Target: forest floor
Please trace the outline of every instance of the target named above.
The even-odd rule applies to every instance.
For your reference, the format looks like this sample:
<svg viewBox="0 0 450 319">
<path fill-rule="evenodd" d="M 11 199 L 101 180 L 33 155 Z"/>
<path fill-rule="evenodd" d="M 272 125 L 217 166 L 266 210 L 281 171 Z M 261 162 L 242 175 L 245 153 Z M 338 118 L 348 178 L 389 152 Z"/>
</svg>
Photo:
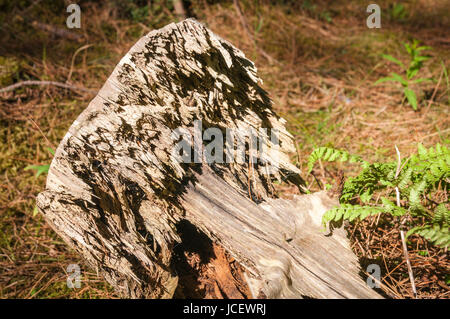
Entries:
<svg viewBox="0 0 450 319">
<path fill-rule="evenodd" d="M 377 1 L 382 8 L 381 29 L 369 29 L 366 25 L 366 6 L 360 1 L 282 1 L 277 3 L 241 1 L 242 12 L 238 12 L 232 1 L 200 1 L 192 1 L 191 13 L 214 32 L 244 51 L 247 57 L 255 62 L 266 89 L 272 98 L 276 112 L 287 120 L 287 125 L 296 142 L 298 153 L 293 159 L 304 171 L 304 177 L 310 190 L 319 190 L 319 185 L 332 184 L 339 169 L 349 176 L 355 173 L 355 167 L 338 164 L 316 169 L 313 174 L 306 175 L 307 159 L 312 150 L 320 145 L 344 149 L 369 161 L 395 160 L 395 145 L 404 158 L 415 151 L 418 143 L 430 146 L 439 143 L 448 145 L 450 140 L 450 94 L 448 78 L 443 71 L 450 67 L 450 14 L 447 1 L 431 0 L 405 1 L 402 11 L 391 1 Z M 178 20 L 170 7 L 159 1 L 150 8 L 136 5 L 139 1 L 112 1 L 102 5 L 92 1 L 78 1 L 82 9 L 82 28 L 70 30 L 64 27 L 67 15 L 64 1 L 21 1 L 21 5 L 0 3 L 0 88 L 24 80 L 57 81 L 92 90 L 65 89 L 53 86 L 29 86 L 0 94 L 0 298 L 117 298 L 110 285 L 81 261 L 79 256 L 55 234 L 40 215 L 34 213 L 35 197 L 45 187 L 45 174 L 38 177 L 26 166 L 49 164 L 53 155 L 47 149 L 55 149 L 71 124 L 94 96 L 121 58 L 140 37 L 152 30 Z M 397 221 L 387 217 L 372 217 L 349 227 L 352 247 L 363 265 L 377 262 L 381 267 L 382 281 L 393 298 L 409 298 L 413 296 L 403 255 Z M 448 252 L 432 246 L 418 236 L 408 239 L 408 248 L 419 298 L 450 298 L 450 265 Z M 373 84 L 393 71 L 400 72 L 397 66 L 382 59 L 381 54 L 389 54 L 405 62 L 409 59 L 402 43 L 410 43 L 414 38 L 433 49 L 426 52 L 432 57 L 420 71 L 422 77 L 432 77 L 436 81 L 417 84 L 419 107 L 416 112 L 404 101 L 400 87 L 394 83 Z M 80 264 L 82 268 L 82 284 L 80 289 L 68 289 L 66 283 L 68 264 Z M 282 186 L 279 191 L 283 196 L 295 192 L 294 187 Z M 247 28 L 243 27 L 242 18 L 247 22 Z"/>
</svg>

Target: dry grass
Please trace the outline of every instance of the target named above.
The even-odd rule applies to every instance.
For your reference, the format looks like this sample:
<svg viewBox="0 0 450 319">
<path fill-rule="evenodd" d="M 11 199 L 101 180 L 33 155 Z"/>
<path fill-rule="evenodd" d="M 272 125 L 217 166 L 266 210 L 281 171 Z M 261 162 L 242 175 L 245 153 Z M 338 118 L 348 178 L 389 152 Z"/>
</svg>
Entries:
<svg viewBox="0 0 450 319">
<path fill-rule="evenodd" d="M 212 4 L 193 0 L 192 12 L 212 30 L 243 50 L 257 65 L 265 87 L 271 94 L 276 111 L 288 120 L 288 127 L 295 137 L 299 152 L 293 159 L 301 168 L 314 146 L 330 146 L 346 149 L 371 161 L 377 161 L 394 158 L 394 145 L 398 146 L 403 156 L 408 156 L 416 147 L 418 141 L 430 146 L 437 142 L 448 144 L 450 129 L 448 113 L 449 92 L 445 82 L 424 84 L 416 88 L 420 94 L 420 110 L 415 112 L 403 102 L 399 87 L 386 85 L 374 86 L 374 81 L 397 69 L 381 60 L 380 53 L 388 53 L 406 59 L 401 43 L 416 38 L 435 49 L 429 53 L 434 57 L 423 69 L 423 75 L 439 79 L 442 71 L 440 60 L 444 61 L 448 69 L 450 59 L 449 16 L 445 16 L 445 0 L 406 2 L 407 17 L 405 22 L 387 18 L 393 1 L 379 1 L 383 10 L 381 30 L 368 30 L 365 25 L 366 12 L 359 1 L 318 1 L 315 10 L 298 4 L 276 5 L 263 1 L 255 2 L 241 1 L 243 15 L 247 21 L 251 35 L 244 28 L 231 0 Z M 73 121 L 86 106 L 93 94 L 48 87 L 26 87 L 0 95 L 0 298 L 109 298 L 115 296 L 110 287 L 99 277 L 88 269 L 74 252 L 70 250 L 44 222 L 41 216 L 33 216 L 34 197 L 44 187 L 45 177 L 34 178 L 32 171 L 23 171 L 28 164 L 48 164 L 52 158 L 45 147 L 55 148 Z M 33 79 L 59 81 L 90 89 L 99 89 L 116 64 L 136 40 L 151 29 L 160 27 L 175 19 L 169 9 L 154 9 L 143 22 L 127 18 L 115 3 L 102 6 L 83 0 L 83 29 L 74 32 L 83 37 L 79 42 L 57 37 L 50 32 L 31 28 L 31 21 L 39 18 L 49 25 L 64 25 L 65 15 L 52 14 L 47 0 L 29 10 L 14 6 L 1 16 L 0 56 L 18 59 L 19 69 L 12 77 L 13 81 Z M 374 218 L 349 227 L 353 248 L 363 263 L 377 262 L 382 266 L 383 280 L 393 297 L 408 298 L 412 295 L 402 254 L 396 221 L 383 218 Z M 448 253 L 431 246 L 418 237 L 412 239 L 408 247 L 420 298 L 448 298 L 450 289 L 445 281 L 450 272 Z M 66 267 L 74 262 L 83 266 L 82 289 L 68 289 L 66 285 Z M 317 170 L 316 176 L 322 184 L 332 183 L 338 168 L 350 176 L 354 168 L 341 166 Z M 305 177 L 311 190 L 318 189 L 314 177 L 310 175 Z M 58 4 L 60 11 L 65 13 L 64 4 Z M 283 187 L 285 193 L 293 192 L 292 188 Z M 262 52 L 273 58 L 270 62 Z"/>
</svg>

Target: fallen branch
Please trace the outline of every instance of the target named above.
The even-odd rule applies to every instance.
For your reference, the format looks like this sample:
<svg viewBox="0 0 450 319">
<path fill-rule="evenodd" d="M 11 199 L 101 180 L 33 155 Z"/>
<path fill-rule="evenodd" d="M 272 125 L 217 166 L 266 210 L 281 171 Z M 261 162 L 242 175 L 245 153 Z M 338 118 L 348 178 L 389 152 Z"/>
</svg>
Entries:
<svg viewBox="0 0 450 319">
<path fill-rule="evenodd" d="M 79 42 L 83 40 L 83 36 L 74 32 L 68 31 L 67 29 L 59 28 L 55 26 L 43 23 L 36 21 L 34 21 L 30 24 L 34 27 L 50 33 L 58 37 L 66 38 L 66 39 Z"/>
</svg>

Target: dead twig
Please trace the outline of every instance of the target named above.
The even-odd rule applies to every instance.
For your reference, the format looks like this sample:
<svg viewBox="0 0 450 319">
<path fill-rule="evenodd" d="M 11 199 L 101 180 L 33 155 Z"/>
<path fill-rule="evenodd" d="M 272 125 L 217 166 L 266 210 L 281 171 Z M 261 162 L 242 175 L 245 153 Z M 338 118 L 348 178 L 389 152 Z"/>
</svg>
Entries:
<svg viewBox="0 0 450 319">
<path fill-rule="evenodd" d="M 427 108 L 425 112 L 425 114 L 427 114 L 431 106 L 431 105 L 434 100 L 436 94 L 441 82 L 443 74 L 444 74 L 444 70 L 442 70 L 437 84 L 429 101 Z"/>
<path fill-rule="evenodd" d="M 403 252 L 407 265 L 409 277 L 411 283 L 412 289 L 414 296 L 414 298 L 417 298 L 417 293 L 415 284 L 414 277 L 411 265 L 407 248 L 405 236 L 404 231 L 403 229 L 400 229 L 401 240 L 402 244 Z M 395 144 L 395 147 L 398 159 L 397 167 L 396 171 L 395 178 L 397 178 L 400 172 L 402 166 L 401 163 L 401 155 L 397 146 Z M 400 200 L 400 195 L 398 187 L 395 187 L 396 193 L 397 206 L 401 207 Z M 405 218 L 401 223 L 400 227 L 402 227 L 405 221 Z"/>
<path fill-rule="evenodd" d="M 31 118 L 28 118 L 30 122 L 34 124 L 40 133 L 44 138 L 51 148 L 55 150 L 56 149 L 54 145 L 52 144 L 54 143 L 51 143 L 42 131 L 38 124 Z"/>
<path fill-rule="evenodd" d="M 76 41 L 82 41 L 83 37 L 83 36 L 77 33 L 72 32 L 65 29 L 59 28 L 52 25 L 47 24 L 36 21 L 34 21 L 30 24 L 34 27 L 53 34 L 57 37 L 60 37 L 65 38 L 69 40 Z"/>
<path fill-rule="evenodd" d="M 60 82 L 52 81 L 51 81 L 26 80 L 28 81 L 24 81 L 20 82 L 14 84 L 0 89 L 0 93 L 2 93 L 14 90 L 20 87 L 25 86 L 40 85 L 38 86 L 50 85 L 76 91 L 82 91 L 91 93 L 95 93 L 98 91 L 97 90 L 82 88 L 84 87 L 79 87 Z"/>
<path fill-rule="evenodd" d="M 73 72 L 74 62 L 75 64 L 75 59 L 78 53 L 94 45 L 92 44 L 88 44 L 81 47 L 76 50 L 72 57 L 70 70 L 67 78 L 66 83 L 69 83 L 71 77 Z"/>
</svg>

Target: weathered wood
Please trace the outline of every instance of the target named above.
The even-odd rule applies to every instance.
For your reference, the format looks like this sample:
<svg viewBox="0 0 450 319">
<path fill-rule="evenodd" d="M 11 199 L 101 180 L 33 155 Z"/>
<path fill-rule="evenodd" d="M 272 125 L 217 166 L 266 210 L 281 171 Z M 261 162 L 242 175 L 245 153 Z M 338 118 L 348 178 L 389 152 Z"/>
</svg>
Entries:
<svg viewBox="0 0 450 319">
<path fill-rule="evenodd" d="M 324 192 L 296 197 L 292 200 L 272 199 L 272 180 L 283 178 L 301 184 L 300 172 L 289 160 L 289 154 L 295 150 L 291 136 L 284 127 L 284 121 L 273 112 L 268 94 L 260 88 L 255 66 L 237 49 L 194 20 L 190 19 L 151 32 L 136 43 L 117 66 L 99 93 L 73 124 L 57 149 L 48 174 L 46 190 L 38 195 L 37 204 L 46 220 L 67 243 L 75 249 L 123 295 L 131 297 L 170 298 L 177 287 L 178 279 L 173 262 L 173 247 L 181 241 L 177 225 L 187 220 L 223 248 L 245 268 L 245 275 L 253 297 L 286 298 L 374 298 L 379 297 L 358 275 L 358 263 L 349 246 L 343 230 L 336 230 L 331 237 L 320 231 L 320 220 L 323 213 L 337 203 Z M 208 128 L 232 129 L 243 140 L 247 129 L 253 128 L 266 146 L 264 161 L 249 164 L 249 148 L 246 152 L 246 162 L 212 163 L 183 163 L 172 153 L 177 141 L 172 138 L 174 129 L 183 128 L 191 132 L 194 120 L 202 120 L 203 131 Z M 277 162 L 278 171 L 268 171 L 268 163 Z M 269 132 L 276 132 L 279 144 L 270 139 Z"/>
</svg>

